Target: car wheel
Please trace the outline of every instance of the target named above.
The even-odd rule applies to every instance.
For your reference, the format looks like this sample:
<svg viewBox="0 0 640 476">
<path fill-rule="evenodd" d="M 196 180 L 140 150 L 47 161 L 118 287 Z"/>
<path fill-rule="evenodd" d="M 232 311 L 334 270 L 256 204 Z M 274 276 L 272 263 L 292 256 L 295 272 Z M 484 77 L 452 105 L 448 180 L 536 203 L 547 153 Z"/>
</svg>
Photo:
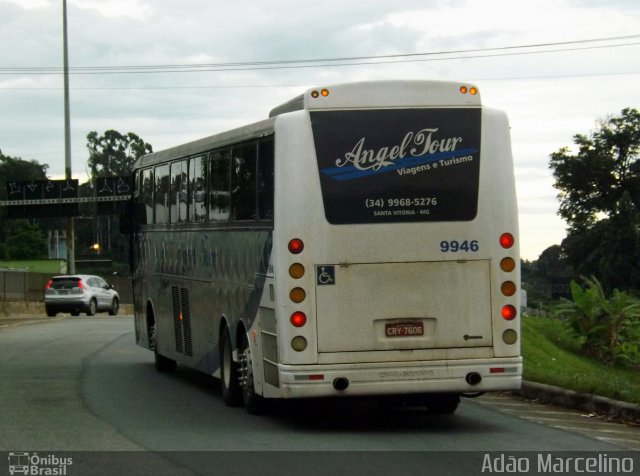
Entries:
<svg viewBox="0 0 640 476">
<path fill-rule="evenodd" d="M 87 312 L 86 311 L 87 316 L 93 316 L 96 314 L 97 308 L 97 303 L 95 299 L 91 299 L 91 300 L 88 307 Z"/>
<path fill-rule="evenodd" d="M 118 298 L 114 297 L 109 311 L 109 315 L 114 316 L 115 316 L 118 314 L 119 308 L 119 302 Z"/>
</svg>

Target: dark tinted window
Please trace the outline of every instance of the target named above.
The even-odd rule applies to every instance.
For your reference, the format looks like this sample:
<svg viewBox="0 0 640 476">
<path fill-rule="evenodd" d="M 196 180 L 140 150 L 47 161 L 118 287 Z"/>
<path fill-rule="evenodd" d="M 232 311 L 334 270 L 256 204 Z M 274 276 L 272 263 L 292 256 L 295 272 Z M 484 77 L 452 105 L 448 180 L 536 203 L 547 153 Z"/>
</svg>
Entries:
<svg viewBox="0 0 640 476">
<path fill-rule="evenodd" d="M 188 183 L 187 176 L 187 161 L 179 161 L 171 164 L 171 183 L 170 208 L 171 223 L 182 223 L 186 221 L 187 215 L 187 206 L 188 194 L 187 187 Z"/>
<path fill-rule="evenodd" d="M 209 219 L 213 221 L 225 221 L 229 220 L 230 212 L 230 181 L 231 149 L 225 149 L 210 153 L 209 197 Z"/>
<path fill-rule="evenodd" d="M 189 222 L 201 222 L 206 220 L 206 170 L 206 161 L 204 155 L 189 159 Z"/>
<path fill-rule="evenodd" d="M 140 187 L 140 200 L 144 207 L 145 224 L 149 224 L 153 223 L 154 204 L 153 199 L 153 174 L 151 169 L 146 169 L 142 171 L 142 181 Z"/>
<path fill-rule="evenodd" d="M 272 138 L 261 142 L 257 145 L 259 149 L 258 168 L 258 218 L 263 219 L 273 219 L 274 195 L 274 142 Z"/>
<path fill-rule="evenodd" d="M 256 162 L 257 144 L 253 143 L 233 147 L 232 152 L 231 183 L 231 199 L 232 219 L 237 220 L 249 220 L 256 219 L 256 182 L 257 164 Z"/>
<path fill-rule="evenodd" d="M 155 168 L 155 188 L 154 193 L 155 215 L 155 223 L 160 224 L 165 224 L 169 222 L 169 204 L 170 186 L 169 165 L 163 165 Z"/>
<path fill-rule="evenodd" d="M 481 109 L 431 109 L 311 112 L 311 120 L 326 218 L 332 224 L 403 222 L 424 221 L 468 221 L 474 219 L 477 212 L 480 160 Z"/>
</svg>

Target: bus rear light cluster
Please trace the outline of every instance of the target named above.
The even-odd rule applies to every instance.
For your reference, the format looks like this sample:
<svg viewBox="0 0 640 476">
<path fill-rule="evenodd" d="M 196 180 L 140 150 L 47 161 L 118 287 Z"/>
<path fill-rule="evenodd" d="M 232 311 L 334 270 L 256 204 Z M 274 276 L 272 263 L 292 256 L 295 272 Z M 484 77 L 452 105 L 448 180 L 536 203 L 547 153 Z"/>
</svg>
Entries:
<svg viewBox="0 0 640 476">
<path fill-rule="evenodd" d="M 500 290 L 502 295 L 508 298 L 515 296 L 518 291 L 516 283 L 512 279 L 507 279 L 501 283 Z M 518 316 L 518 310 L 513 304 L 505 304 L 501 309 L 501 316 L 506 321 L 513 321 Z M 499 244 L 505 250 L 509 250 L 513 248 L 515 244 L 515 239 L 514 235 L 508 232 L 504 232 L 499 237 Z M 504 257 L 500 262 L 500 269 L 505 273 L 513 273 L 516 269 L 516 262 L 514 258 L 510 257 Z M 502 337 L 503 342 L 508 345 L 516 344 L 518 337 L 518 333 L 512 329 L 508 329 L 503 332 Z"/>
<path fill-rule="evenodd" d="M 300 328 L 306 325 L 307 321 L 307 317 L 305 313 L 299 310 L 295 310 L 290 317 L 290 324 L 296 328 Z M 291 301 L 296 304 L 302 303 L 306 298 L 306 292 L 304 288 L 298 286 L 291 288 L 289 296 Z M 305 276 L 305 268 L 303 264 L 296 262 L 289 266 L 289 274 L 292 279 L 298 280 Z M 298 238 L 293 238 L 288 243 L 288 249 L 291 254 L 298 255 L 304 250 L 304 242 Z M 297 352 L 303 352 L 307 347 L 308 343 L 305 337 L 301 336 L 295 336 L 291 342 L 292 349 Z"/>
</svg>

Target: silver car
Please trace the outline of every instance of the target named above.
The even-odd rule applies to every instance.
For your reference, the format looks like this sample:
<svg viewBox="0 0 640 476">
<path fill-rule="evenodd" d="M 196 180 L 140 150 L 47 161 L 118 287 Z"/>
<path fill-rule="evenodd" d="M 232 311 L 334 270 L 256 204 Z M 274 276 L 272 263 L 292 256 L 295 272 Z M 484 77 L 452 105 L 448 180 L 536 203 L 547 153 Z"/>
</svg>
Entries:
<svg viewBox="0 0 640 476">
<path fill-rule="evenodd" d="M 111 315 L 117 315 L 119 310 L 119 295 L 115 289 L 98 275 L 73 275 L 56 276 L 50 279 L 46 286 L 45 293 L 45 308 L 48 316 L 53 317 L 59 312 L 68 312 L 75 316 L 83 312 L 92 317 L 97 312 L 107 312 Z"/>
</svg>

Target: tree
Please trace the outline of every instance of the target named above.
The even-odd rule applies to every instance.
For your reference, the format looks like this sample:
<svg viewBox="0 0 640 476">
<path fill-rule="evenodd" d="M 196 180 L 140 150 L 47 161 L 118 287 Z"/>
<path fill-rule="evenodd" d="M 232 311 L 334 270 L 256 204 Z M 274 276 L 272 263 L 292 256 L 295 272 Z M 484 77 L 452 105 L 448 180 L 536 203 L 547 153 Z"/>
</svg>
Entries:
<svg viewBox="0 0 640 476">
<path fill-rule="evenodd" d="M 6 197 L 6 182 L 15 181 L 46 180 L 46 173 L 49 166 L 46 164 L 41 164 L 34 160 L 28 161 L 15 157 L 6 156 L 0 151 L 0 189 L 2 192 L 2 197 Z"/>
<path fill-rule="evenodd" d="M 5 208 L 0 210 L 0 221 L 3 225 L 0 229 L 0 243 L 5 246 L 0 246 L 0 258 L 12 258 L 16 255 L 26 258 L 39 258 L 43 256 L 34 256 L 27 250 L 32 248 L 28 243 L 40 242 L 44 248 L 44 257 L 47 257 L 47 249 L 45 240 L 40 227 L 18 227 L 19 233 L 16 237 L 13 223 L 6 220 L 7 213 Z M 7 156 L 0 151 L 0 196 L 7 199 L 6 182 L 18 181 L 45 180 L 48 164 L 39 164 L 36 160 L 27 161 L 20 158 Z M 38 245 L 36 254 L 41 254 L 42 248 Z M 24 243 L 24 248 L 21 243 L 22 239 Z M 13 239 L 13 243 L 8 242 Z"/>
<path fill-rule="evenodd" d="M 97 132 L 93 131 L 87 135 L 87 147 L 89 151 L 89 157 L 88 162 L 91 180 L 95 182 L 95 178 L 117 176 L 126 176 L 130 175 L 134 161 L 144 154 L 152 152 L 152 146 L 142 140 L 139 136 L 134 133 L 130 132 L 124 135 L 114 130 L 107 130 L 102 136 L 98 136 Z"/>
<path fill-rule="evenodd" d="M 32 224 L 25 220 L 15 220 L 7 227 L 9 228 L 4 245 L 4 251 L 5 259 L 14 260 L 39 259 L 43 259 L 47 258 L 48 252 L 46 239 L 42 230 L 38 224 Z"/>
<path fill-rule="evenodd" d="M 589 135 L 577 134 L 573 139 L 579 151 L 573 154 L 567 146 L 551 154 L 550 166 L 555 178 L 555 186 L 559 191 L 560 206 L 559 213 L 569 225 L 567 238 L 562 242 L 562 251 L 577 274 L 598 276 L 605 289 L 640 289 L 640 111 L 626 107 L 620 114 L 599 123 L 597 130 Z"/>
<path fill-rule="evenodd" d="M 114 130 L 107 130 L 101 137 L 94 130 L 87 135 L 87 147 L 89 151 L 89 157 L 88 162 L 91 182 L 94 187 L 98 179 L 103 177 L 124 176 L 130 176 L 134 162 L 143 155 L 152 152 L 152 146 L 135 134 L 131 132 L 124 134 Z M 114 260 L 125 262 L 128 258 L 127 241 L 119 232 L 119 225 L 112 215 L 98 217 L 95 223 L 83 222 L 77 229 L 80 249 L 87 250 L 97 240 L 109 256 Z M 85 216 L 91 216 L 88 206 L 83 208 Z M 80 242 L 81 236 L 85 241 Z"/>
</svg>

